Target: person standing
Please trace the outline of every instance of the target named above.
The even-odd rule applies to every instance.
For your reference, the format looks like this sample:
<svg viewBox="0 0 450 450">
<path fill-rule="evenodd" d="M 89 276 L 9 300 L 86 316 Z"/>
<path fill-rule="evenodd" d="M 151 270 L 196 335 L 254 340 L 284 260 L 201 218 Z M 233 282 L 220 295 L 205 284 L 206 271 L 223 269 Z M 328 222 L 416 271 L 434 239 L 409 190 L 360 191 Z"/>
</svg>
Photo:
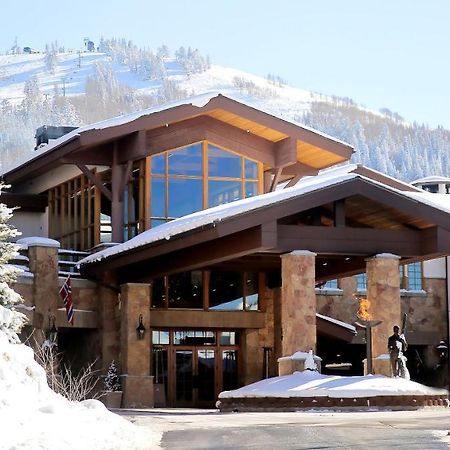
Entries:
<svg viewBox="0 0 450 450">
<path fill-rule="evenodd" d="M 407 348 L 407 344 L 405 338 L 403 334 L 399 335 L 399 328 L 396 324 L 393 328 L 394 334 L 388 338 L 388 348 L 390 359 L 392 373 L 394 377 L 401 376 L 400 369 L 400 364 L 399 360 L 403 355 Z"/>
</svg>

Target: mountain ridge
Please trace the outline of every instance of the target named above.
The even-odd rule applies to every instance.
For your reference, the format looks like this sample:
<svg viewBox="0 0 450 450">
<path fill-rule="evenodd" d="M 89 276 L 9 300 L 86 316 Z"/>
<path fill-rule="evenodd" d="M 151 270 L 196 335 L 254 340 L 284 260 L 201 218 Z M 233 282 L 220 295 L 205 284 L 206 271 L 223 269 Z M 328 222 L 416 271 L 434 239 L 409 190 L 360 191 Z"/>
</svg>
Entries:
<svg viewBox="0 0 450 450">
<path fill-rule="evenodd" d="M 204 57 L 195 50 L 180 48 L 171 56 L 166 48 L 155 53 L 142 50 L 119 41 L 106 41 L 107 52 L 60 53 L 54 49 L 38 54 L 22 55 L 0 55 L 0 107 L 2 114 L 0 121 L 0 159 L 3 163 L 22 156 L 34 148 L 34 131 L 39 125 L 48 124 L 78 126 L 141 109 L 209 92 L 220 92 L 277 116 L 302 123 L 353 145 L 356 151 L 352 160 L 407 181 L 427 175 L 449 175 L 450 132 L 441 127 L 433 129 L 421 124 L 407 122 L 399 115 L 388 110 L 372 111 L 348 98 L 340 98 L 292 87 L 273 74 L 265 78 L 236 69 L 211 64 L 208 57 Z"/>
</svg>

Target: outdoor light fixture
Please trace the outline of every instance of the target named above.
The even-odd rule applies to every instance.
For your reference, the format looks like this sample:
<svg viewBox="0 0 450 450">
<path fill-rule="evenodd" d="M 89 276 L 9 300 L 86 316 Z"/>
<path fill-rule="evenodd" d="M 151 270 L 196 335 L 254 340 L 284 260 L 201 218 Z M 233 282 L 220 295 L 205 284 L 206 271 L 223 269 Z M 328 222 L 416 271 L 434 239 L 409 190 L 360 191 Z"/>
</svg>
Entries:
<svg viewBox="0 0 450 450">
<path fill-rule="evenodd" d="M 440 358 L 446 358 L 448 353 L 448 346 L 445 340 L 441 340 L 437 346 L 435 347 L 439 354 Z"/>
<path fill-rule="evenodd" d="M 137 328 L 136 329 L 137 336 L 138 340 L 143 340 L 145 335 L 146 329 L 143 324 L 143 316 L 141 313 L 139 316 L 139 323 Z"/>
<path fill-rule="evenodd" d="M 52 343 L 56 343 L 57 339 L 57 335 L 58 333 L 57 329 L 55 325 L 55 316 L 53 315 L 49 315 L 48 319 L 49 323 L 48 332 L 48 340 Z"/>
</svg>

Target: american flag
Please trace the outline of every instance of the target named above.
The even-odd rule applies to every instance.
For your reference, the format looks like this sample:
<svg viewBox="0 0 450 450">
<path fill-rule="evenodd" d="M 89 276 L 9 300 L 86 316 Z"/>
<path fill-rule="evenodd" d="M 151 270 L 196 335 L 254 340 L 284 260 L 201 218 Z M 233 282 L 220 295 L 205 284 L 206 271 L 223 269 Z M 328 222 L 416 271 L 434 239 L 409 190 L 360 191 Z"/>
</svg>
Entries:
<svg viewBox="0 0 450 450">
<path fill-rule="evenodd" d="M 71 287 L 70 274 L 65 281 L 59 292 L 64 304 L 66 311 L 67 319 L 70 324 L 73 325 L 74 319 L 74 313 L 72 295 Z"/>
</svg>

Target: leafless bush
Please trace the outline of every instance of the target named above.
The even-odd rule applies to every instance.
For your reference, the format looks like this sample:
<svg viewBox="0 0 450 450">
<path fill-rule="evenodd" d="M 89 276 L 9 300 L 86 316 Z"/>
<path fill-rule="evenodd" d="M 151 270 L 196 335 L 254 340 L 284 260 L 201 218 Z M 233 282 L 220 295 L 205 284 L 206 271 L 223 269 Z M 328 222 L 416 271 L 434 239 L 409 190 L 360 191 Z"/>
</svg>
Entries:
<svg viewBox="0 0 450 450">
<path fill-rule="evenodd" d="M 61 353 L 57 353 L 55 344 L 45 340 L 43 344 L 34 346 L 35 356 L 36 360 L 44 369 L 46 373 L 48 385 L 53 391 L 62 395 L 71 401 L 80 401 L 88 399 L 99 399 L 103 395 L 98 388 L 99 376 L 99 370 L 94 370 L 97 359 L 84 368 L 77 374 L 74 373 L 71 367 L 61 363 Z"/>
</svg>

